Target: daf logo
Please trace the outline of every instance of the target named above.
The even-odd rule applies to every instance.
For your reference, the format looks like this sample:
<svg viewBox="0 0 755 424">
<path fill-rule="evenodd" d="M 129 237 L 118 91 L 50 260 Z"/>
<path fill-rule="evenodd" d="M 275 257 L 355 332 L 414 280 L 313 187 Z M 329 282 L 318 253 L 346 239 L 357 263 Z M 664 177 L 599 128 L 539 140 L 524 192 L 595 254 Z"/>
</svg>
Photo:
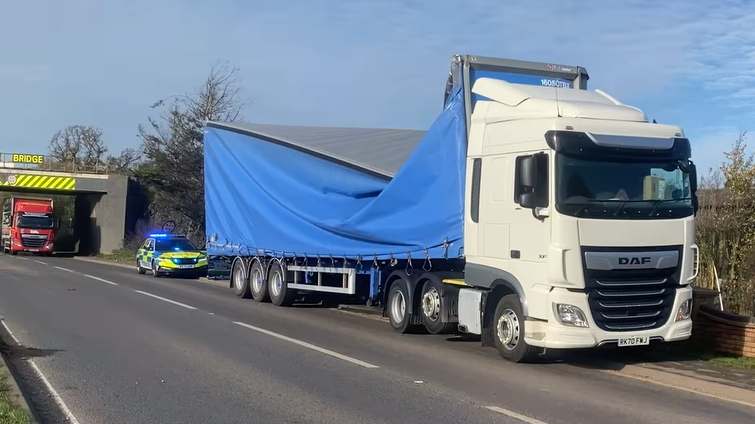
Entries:
<svg viewBox="0 0 755 424">
<path fill-rule="evenodd" d="M 589 251 L 584 253 L 585 267 L 592 270 L 605 270 L 607 271 L 619 269 L 666 269 L 676 267 L 680 261 L 680 255 L 678 250 L 660 250 L 656 251 L 645 252 L 597 251 Z"/>
<path fill-rule="evenodd" d="M 650 257 L 619 257 L 618 260 L 619 265 L 641 265 L 648 264 L 652 261 Z"/>
</svg>

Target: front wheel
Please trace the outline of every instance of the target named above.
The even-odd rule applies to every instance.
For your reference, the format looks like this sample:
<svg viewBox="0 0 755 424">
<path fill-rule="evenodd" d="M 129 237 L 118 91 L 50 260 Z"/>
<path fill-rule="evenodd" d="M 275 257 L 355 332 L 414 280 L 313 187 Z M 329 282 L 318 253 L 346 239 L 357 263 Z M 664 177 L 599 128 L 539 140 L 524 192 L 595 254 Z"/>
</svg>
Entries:
<svg viewBox="0 0 755 424">
<path fill-rule="evenodd" d="M 156 278 L 160 278 L 159 267 L 155 261 L 153 260 L 151 265 L 152 277 Z"/>
<path fill-rule="evenodd" d="M 539 356 L 542 351 L 540 348 L 528 345 L 524 340 L 525 328 L 526 323 L 522 311 L 520 300 L 518 296 L 511 294 L 501 298 L 496 308 L 493 322 L 494 326 L 493 330 L 496 347 L 499 352 L 504 358 L 513 362 L 532 362 Z"/>
</svg>

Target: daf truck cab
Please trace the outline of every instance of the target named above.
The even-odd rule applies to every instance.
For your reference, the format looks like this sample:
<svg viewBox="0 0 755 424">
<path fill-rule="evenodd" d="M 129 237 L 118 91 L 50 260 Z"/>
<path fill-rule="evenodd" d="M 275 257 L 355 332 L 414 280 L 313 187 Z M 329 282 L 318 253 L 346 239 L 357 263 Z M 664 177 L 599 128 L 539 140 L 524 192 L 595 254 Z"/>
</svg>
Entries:
<svg viewBox="0 0 755 424">
<path fill-rule="evenodd" d="M 459 290 L 459 324 L 465 331 L 481 334 L 507 358 L 516 361 L 528 359 L 547 348 L 586 348 L 609 344 L 624 346 L 648 345 L 653 340 L 671 342 L 691 337 L 692 282 L 696 276 L 698 251 L 695 241 L 694 216 L 697 208 L 695 164 L 691 161 L 691 144 L 678 126 L 651 123 L 641 110 L 624 104 L 604 92 L 579 89 L 586 83 L 586 72 L 575 72 L 571 89 L 519 84 L 485 77 L 474 80 L 468 101 L 468 148 L 465 232 L 465 283 L 474 287 Z M 458 59 L 460 77 L 470 82 L 469 59 Z"/>
<path fill-rule="evenodd" d="M 48 198 L 18 197 L 13 196 L 5 199 L 3 206 L 2 219 L 2 237 L 3 251 L 15 255 L 21 252 L 31 252 L 51 256 L 54 250 L 55 231 L 58 226 L 58 221 L 53 215 L 53 200 Z"/>
</svg>

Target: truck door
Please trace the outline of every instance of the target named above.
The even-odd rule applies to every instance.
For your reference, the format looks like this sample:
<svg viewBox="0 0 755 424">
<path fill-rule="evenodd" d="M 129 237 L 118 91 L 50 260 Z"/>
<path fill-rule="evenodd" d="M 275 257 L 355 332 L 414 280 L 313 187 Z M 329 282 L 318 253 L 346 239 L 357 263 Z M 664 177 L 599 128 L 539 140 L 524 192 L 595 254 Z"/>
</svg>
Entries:
<svg viewBox="0 0 755 424">
<path fill-rule="evenodd" d="M 522 158 L 532 154 L 524 153 L 515 155 L 508 154 L 482 157 L 481 186 L 478 233 L 478 247 L 479 255 L 493 260 L 501 260 L 506 262 L 502 269 L 518 268 L 523 272 L 530 272 L 530 264 L 547 272 L 541 264 L 546 263 L 550 239 L 550 218 L 535 218 L 531 209 L 521 207 L 518 203 L 518 198 L 524 189 L 517 179 L 519 164 Z M 538 165 L 538 206 L 547 210 L 550 206 L 550 194 L 548 188 L 548 178 L 550 162 L 548 153 L 536 153 Z"/>
</svg>

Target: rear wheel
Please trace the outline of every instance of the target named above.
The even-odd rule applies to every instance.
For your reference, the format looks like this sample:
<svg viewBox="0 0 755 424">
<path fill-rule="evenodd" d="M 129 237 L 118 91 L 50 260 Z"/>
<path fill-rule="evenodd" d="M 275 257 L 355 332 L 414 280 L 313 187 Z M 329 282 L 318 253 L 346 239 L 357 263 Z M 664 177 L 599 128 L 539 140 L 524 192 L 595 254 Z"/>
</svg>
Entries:
<svg viewBox="0 0 755 424">
<path fill-rule="evenodd" d="M 246 275 L 243 262 L 241 259 L 238 259 L 233 262 L 231 273 L 231 279 L 233 283 L 233 287 L 236 295 L 242 298 L 251 298 L 251 293 L 249 285 L 249 280 Z"/>
<path fill-rule="evenodd" d="M 417 331 L 418 327 L 411 324 L 411 316 L 412 306 L 409 301 L 408 289 L 405 281 L 400 279 L 393 282 L 389 290 L 387 305 L 387 311 L 390 323 L 394 330 L 400 333 L 413 333 Z"/>
<path fill-rule="evenodd" d="M 136 263 L 136 267 L 138 274 L 144 274 L 146 273 L 146 269 L 143 267 L 141 265 L 139 260 L 137 260 Z"/>
<path fill-rule="evenodd" d="M 496 347 L 499 352 L 504 358 L 513 362 L 532 362 L 539 356 L 542 351 L 540 348 L 528 345 L 524 340 L 525 328 L 526 323 L 522 311 L 520 299 L 517 295 L 511 294 L 501 298 L 496 308 L 493 322 L 494 326 L 493 330 Z"/>
<path fill-rule="evenodd" d="M 296 291 L 288 288 L 284 273 L 278 261 L 274 261 L 271 265 L 267 280 L 270 299 L 276 306 L 292 306 L 296 292 Z"/>
<path fill-rule="evenodd" d="M 440 294 L 442 290 L 441 284 L 436 281 L 427 279 L 422 288 L 421 306 L 424 326 L 430 334 L 436 334 L 449 333 L 458 327 L 458 323 L 444 323 L 442 320 L 442 304 L 445 301 Z"/>
<path fill-rule="evenodd" d="M 254 260 L 249 271 L 249 282 L 251 290 L 251 294 L 255 301 L 262 302 L 270 302 L 269 287 L 265 278 L 265 273 L 261 261 L 257 260 Z"/>
</svg>

